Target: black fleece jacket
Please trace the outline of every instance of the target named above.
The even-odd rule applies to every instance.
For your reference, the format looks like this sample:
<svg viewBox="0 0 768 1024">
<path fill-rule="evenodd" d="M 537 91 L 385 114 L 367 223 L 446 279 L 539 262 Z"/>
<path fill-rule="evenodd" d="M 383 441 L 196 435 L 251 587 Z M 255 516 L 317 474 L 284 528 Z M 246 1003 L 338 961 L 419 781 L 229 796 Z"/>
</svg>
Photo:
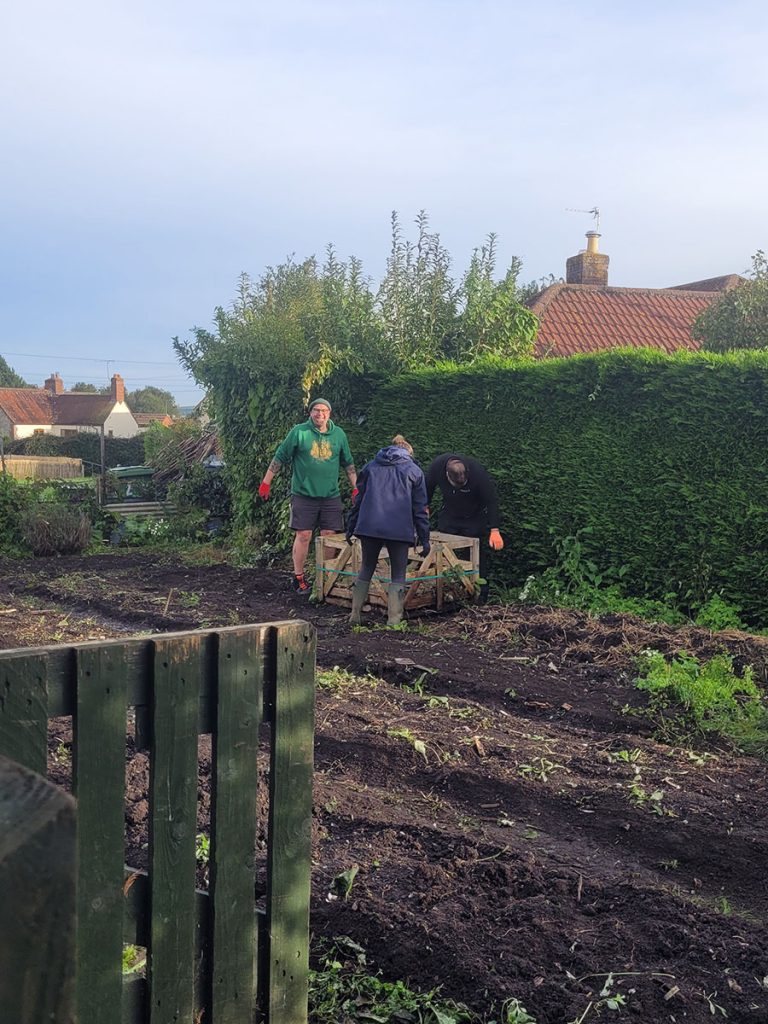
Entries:
<svg viewBox="0 0 768 1024">
<path fill-rule="evenodd" d="M 472 523 L 490 529 L 499 529 L 498 499 L 494 483 L 487 471 L 476 459 L 455 453 L 446 453 L 435 458 L 428 468 L 426 475 L 427 501 L 431 502 L 435 489 L 439 487 L 443 500 L 443 509 L 440 516 L 440 526 L 447 526 L 452 522 L 459 523 Z M 446 463 L 452 459 L 459 459 L 467 468 L 467 480 L 463 487 L 455 488 L 446 477 Z"/>
</svg>

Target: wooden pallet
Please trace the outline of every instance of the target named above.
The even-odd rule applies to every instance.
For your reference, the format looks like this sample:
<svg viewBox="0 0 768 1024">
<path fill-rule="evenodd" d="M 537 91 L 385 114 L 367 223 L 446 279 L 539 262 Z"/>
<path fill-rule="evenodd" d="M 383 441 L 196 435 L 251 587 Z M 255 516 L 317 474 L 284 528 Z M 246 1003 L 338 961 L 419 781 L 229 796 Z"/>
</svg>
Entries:
<svg viewBox="0 0 768 1024">
<path fill-rule="evenodd" d="M 148 518 L 167 518 L 176 514 L 176 507 L 172 503 L 157 501 L 128 501 L 126 502 L 104 504 L 103 509 L 119 518 L 135 517 Z"/>
<path fill-rule="evenodd" d="M 409 552 L 406 581 L 409 585 L 405 601 L 405 609 L 435 608 L 441 610 L 447 602 L 459 600 L 471 600 L 475 594 L 479 563 L 479 539 L 434 532 L 430 536 L 431 551 L 424 559 L 412 547 Z M 350 606 L 352 589 L 361 565 L 360 542 L 355 538 L 350 546 L 342 533 L 316 539 L 316 575 L 315 592 L 318 600 Z M 384 548 L 369 589 L 368 605 L 386 608 L 390 573 L 389 562 Z"/>
</svg>

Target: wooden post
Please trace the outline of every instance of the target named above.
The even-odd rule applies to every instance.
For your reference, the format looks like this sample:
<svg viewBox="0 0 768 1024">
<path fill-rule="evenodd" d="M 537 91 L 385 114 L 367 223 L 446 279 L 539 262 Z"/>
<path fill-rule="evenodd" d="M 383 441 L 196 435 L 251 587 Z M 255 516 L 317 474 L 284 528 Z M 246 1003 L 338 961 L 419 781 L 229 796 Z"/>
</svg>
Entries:
<svg viewBox="0 0 768 1024">
<path fill-rule="evenodd" d="M 17 1024 L 74 1024 L 75 931 L 75 802 L 69 795 L 40 776 L 0 756 L 0 966 L 0 1012 L 3 1020 Z"/>
<path fill-rule="evenodd" d="M 102 423 L 100 430 L 100 450 L 101 472 L 101 478 L 102 494 L 106 495 L 106 454 L 105 439 L 104 426 Z"/>
</svg>

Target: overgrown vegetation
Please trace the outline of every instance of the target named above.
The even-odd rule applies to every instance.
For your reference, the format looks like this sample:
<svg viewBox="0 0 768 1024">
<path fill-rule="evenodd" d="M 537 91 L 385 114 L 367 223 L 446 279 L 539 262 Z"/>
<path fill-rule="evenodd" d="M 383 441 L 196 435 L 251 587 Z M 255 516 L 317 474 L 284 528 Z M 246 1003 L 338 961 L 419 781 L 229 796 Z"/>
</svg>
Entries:
<svg viewBox="0 0 768 1024">
<path fill-rule="evenodd" d="M 599 570 L 595 561 L 585 554 L 585 539 L 593 531 L 587 527 L 573 536 L 554 539 L 557 562 L 540 574 L 529 576 L 521 590 L 515 593 L 506 588 L 496 591 L 502 603 L 517 600 L 529 603 L 582 609 L 592 614 L 632 614 L 648 621 L 677 625 L 690 623 L 716 631 L 735 629 L 747 630 L 739 609 L 715 593 L 701 605 L 689 604 L 685 610 L 679 606 L 680 595 L 674 591 L 667 592 L 662 600 L 632 597 L 626 594 L 622 582 L 628 571 L 627 565 Z"/>
<path fill-rule="evenodd" d="M 287 494 L 287 474 L 278 477 L 269 503 L 255 501 L 258 484 L 278 442 L 295 422 L 304 417 L 307 397 L 321 389 L 333 399 L 333 416 L 345 425 L 364 417 L 379 382 L 401 371 L 436 364 L 446 359 L 469 363 L 490 352 L 514 357 L 531 351 L 538 322 L 521 303 L 524 293 L 516 284 L 521 264 L 515 259 L 497 281 L 497 250 L 494 236 L 475 252 L 468 271 L 459 281 L 454 278 L 449 255 L 423 213 L 416 220 L 416 240 L 406 239 L 397 215 L 393 215 L 391 248 L 383 281 L 375 290 L 358 260 L 342 261 L 330 246 L 322 263 L 313 257 L 300 262 L 289 259 L 253 280 L 244 275 L 233 307 L 216 309 L 214 333 L 197 328 L 191 341 L 174 341 L 180 360 L 208 392 L 212 414 L 219 426 L 230 473 L 237 526 L 258 525 L 257 543 L 286 543 L 276 511 Z"/>
<path fill-rule="evenodd" d="M 752 267 L 748 277 L 734 288 L 727 290 L 698 317 L 692 328 L 692 336 L 701 342 L 703 349 L 720 353 L 740 349 L 768 349 L 768 259 L 762 250 L 758 250 L 752 259 Z"/>
<path fill-rule="evenodd" d="M 329 944 L 321 944 L 315 953 L 316 967 L 310 972 L 309 1017 L 311 1024 L 368 1024 L 372 1022 L 412 1024 L 537 1024 L 517 999 L 510 999 L 494 1014 L 480 1016 L 463 1005 L 441 996 L 439 988 L 424 992 L 413 991 L 404 981 L 390 982 L 383 980 L 379 974 L 371 973 L 364 948 L 345 936 Z"/>
<path fill-rule="evenodd" d="M 23 541 L 35 556 L 81 554 L 88 546 L 91 539 L 91 521 L 83 512 L 60 503 L 38 503 L 27 508 L 21 515 L 20 528 Z"/>
<path fill-rule="evenodd" d="M 661 652 L 651 650 L 643 653 L 639 659 L 636 686 L 649 694 L 648 713 L 654 721 L 659 735 L 664 740 L 684 741 L 703 736 L 718 736 L 730 741 L 741 751 L 768 758 L 768 708 L 764 694 L 754 681 L 752 669 L 747 666 L 738 674 L 729 655 L 718 655 L 702 663 L 695 656 L 682 652 L 668 660 Z"/>
</svg>

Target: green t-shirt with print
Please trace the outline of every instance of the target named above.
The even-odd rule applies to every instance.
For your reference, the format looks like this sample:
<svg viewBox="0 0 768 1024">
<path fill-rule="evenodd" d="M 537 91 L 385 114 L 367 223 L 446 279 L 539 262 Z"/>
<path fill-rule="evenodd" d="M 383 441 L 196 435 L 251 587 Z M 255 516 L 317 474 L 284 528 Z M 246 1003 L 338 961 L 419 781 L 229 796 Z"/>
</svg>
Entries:
<svg viewBox="0 0 768 1024">
<path fill-rule="evenodd" d="M 310 420 L 293 427 L 276 451 L 275 459 L 283 465 L 292 464 L 291 493 L 317 498 L 328 498 L 339 496 L 339 466 L 346 467 L 353 464 L 347 437 L 343 429 L 328 420 L 326 432 L 320 432 Z"/>
</svg>

